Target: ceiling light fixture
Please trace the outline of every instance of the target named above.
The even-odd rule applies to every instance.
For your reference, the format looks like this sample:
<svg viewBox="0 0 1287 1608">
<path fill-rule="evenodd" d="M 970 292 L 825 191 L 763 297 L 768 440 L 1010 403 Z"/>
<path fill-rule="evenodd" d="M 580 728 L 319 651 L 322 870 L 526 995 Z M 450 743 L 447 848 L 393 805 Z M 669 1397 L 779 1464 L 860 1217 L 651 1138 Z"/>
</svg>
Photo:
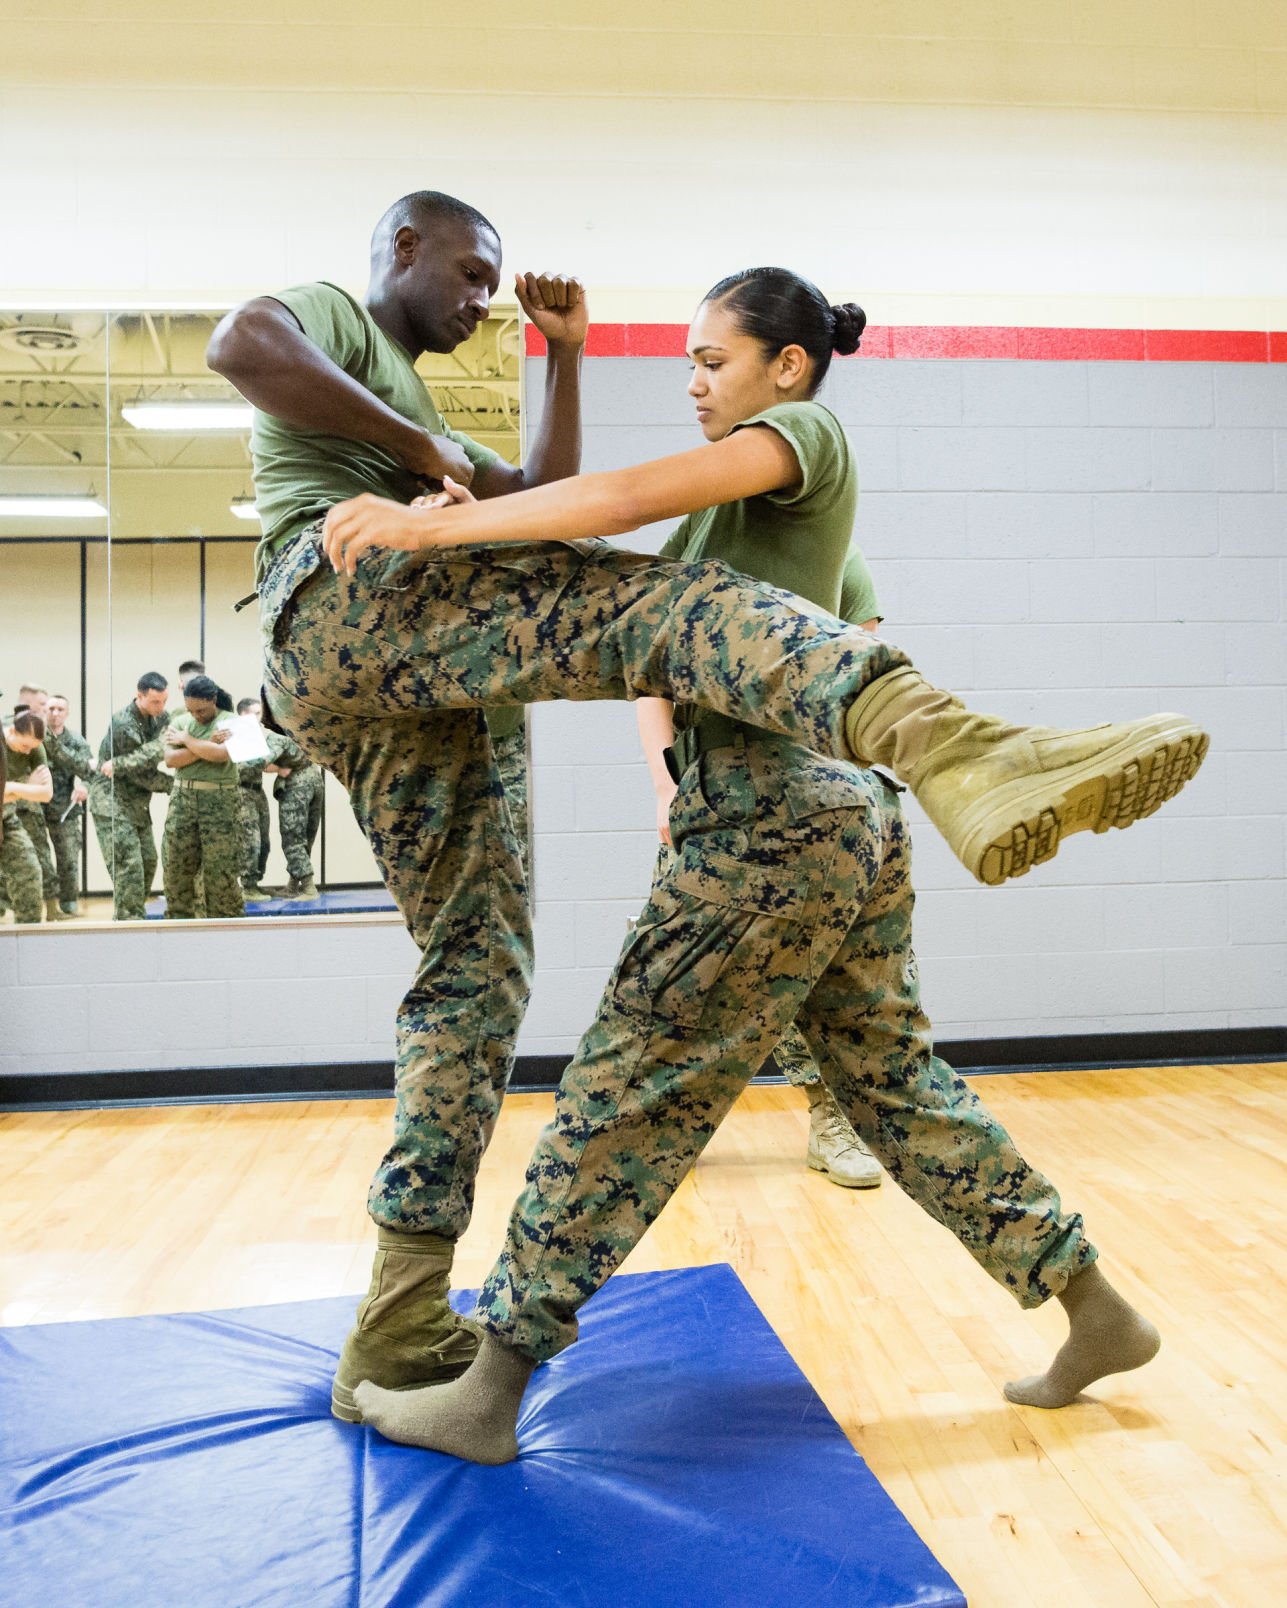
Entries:
<svg viewBox="0 0 1287 1608">
<path fill-rule="evenodd" d="M 94 496 L 66 496 L 38 494 L 34 495 L 0 495 L 0 518 L 54 518 L 59 519 L 106 518 L 108 509 Z"/>
<path fill-rule="evenodd" d="M 213 431 L 244 431 L 250 428 L 253 410 L 250 406 L 238 403 L 217 403 L 178 400 L 171 402 L 146 402 L 124 405 L 121 410 L 122 417 L 136 429 L 177 433 Z"/>
<path fill-rule="evenodd" d="M 230 512 L 239 519 L 250 521 L 259 519 L 258 511 L 253 499 L 248 497 L 241 497 L 233 500 L 230 505 Z"/>
</svg>

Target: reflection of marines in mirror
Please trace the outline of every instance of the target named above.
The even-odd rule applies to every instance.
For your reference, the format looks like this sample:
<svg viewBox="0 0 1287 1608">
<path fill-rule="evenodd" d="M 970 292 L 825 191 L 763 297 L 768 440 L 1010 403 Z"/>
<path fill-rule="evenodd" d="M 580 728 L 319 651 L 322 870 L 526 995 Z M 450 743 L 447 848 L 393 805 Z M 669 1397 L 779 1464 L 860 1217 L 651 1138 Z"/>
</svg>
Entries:
<svg viewBox="0 0 1287 1608">
<path fill-rule="evenodd" d="M 587 320 L 579 285 L 560 277 L 519 276 L 516 295 L 550 344 L 544 409 L 521 470 L 446 425 L 413 363 L 423 351 L 452 352 L 486 319 L 501 276 L 497 231 L 477 210 L 450 197 L 422 191 L 393 205 L 374 230 L 368 296 L 362 302 L 329 284 L 312 284 L 248 303 L 222 321 L 207 358 L 257 408 L 252 436 L 256 500 L 266 536 L 256 561 L 259 580 L 282 566 L 334 503 L 367 490 L 407 503 L 450 476 L 484 501 L 576 474 L 580 458 L 580 362 Z M 421 955 L 397 1018 L 399 1107 L 394 1140 L 369 1199 L 383 1246 L 397 1244 L 429 1275 L 423 1290 L 430 1310 L 445 1317 L 451 1245 L 470 1217 L 477 1165 L 503 1096 L 531 983 L 532 939 L 521 852 L 502 793 L 485 719 L 478 709 L 389 708 L 383 717 L 358 704 L 308 723 L 286 717 L 292 732 L 341 782 Z M 379 598 L 390 604 L 414 572 L 396 562 L 382 566 L 372 594 L 353 619 L 355 645 L 381 625 Z M 457 1371 L 475 1347 L 469 1332 L 450 1326 L 442 1357 L 449 1373 Z"/>
<path fill-rule="evenodd" d="M 95 769 L 92 750 L 84 737 L 68 725 L 69 703 L 63 694 L 51 694 L 47 703 L 47 728 L 45 741 L 53 783 L 52 800 L 42 808 L 54 852 L 58 879 L 58 910 L 63 918 L 75 917 L 78 911 L 83 835 L 84 806 L 88 799 L 88 781 Z"/>
<path fill-rule="evenodd" d="M 32 811 L 41 821 L 41 837 L 44 829 L 39 807 L 52 796 L 52 782 L 43 745 L 45 726 L 42 717 L 25 708 L 3 730 L 2 781 L 3 801 L 0 811 L 0 873 L 9 903 L 19 924 L 35 924 L 41 922 L 42 865 L 27 825 Z"/>
<path fill-rule="evenodd" d="M 114 890 L 114 920 L 143 920 L 158 861 L 150 808 L 151 794 L 170 791 L 173 780 L 159 769 L 164 756 L 164 736 L 168 723 L 166 678 L 154 670 L 139 678 L 135 698 L 115 715 L 100 745 L 97 770 L 90 779 L 90 809 L 100 847 Z"/>
<path fill-rule="evenodd" d="M 185 713 L 173 717 L 164 733 L 166 765 L 177 773 L 163 837 L 163 863 L 167 919 L 228 918 L 245 914 L 241 883 L 242 853 L 238 768 L 226 749 L 233 723 L 230 698 L 210 677 L 192 674 L 184 685 Z"/>
</svg>

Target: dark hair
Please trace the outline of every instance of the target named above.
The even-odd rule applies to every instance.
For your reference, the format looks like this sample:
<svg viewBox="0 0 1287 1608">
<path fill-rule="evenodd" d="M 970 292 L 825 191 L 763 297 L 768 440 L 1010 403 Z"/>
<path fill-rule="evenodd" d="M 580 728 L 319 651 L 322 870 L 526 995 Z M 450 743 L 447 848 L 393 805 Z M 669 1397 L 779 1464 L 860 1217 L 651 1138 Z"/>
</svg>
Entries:
<svg viewBox="0 0 1287 1608">
<path fill-rule="evenodd" d="M 772 358 L 789 345 L 801 345 L 813 363 L 811 395 L 819 388 L 829 368 L 833 351 L 847 356 L 858 350 L 867 315 L 857 304 L 829 305 L 816 285 L 787 269 L 775 267 L 756 267 L 725 277 L 708 292 L 704 302 L 722 302 L 734 316 L 740 331 L 759 341 L 767 356 Z"/>
<path fill-rule="evenodd" d="M 166 678 L 158 672 L 153 671 L 142 674 L 137 683 L 137 692 L 166 691 L 169 684 Z"/>
<path fill-rule="evenodd" d="M 386 210 L 376 225 L 371 241 L 373 253 L 394 236 L 400 227 L 409 226 L 423 234 L 437 220 L 446 219 L 468 225 L 477 231 L 490 233 L 499 242 L 499 231 L 477 208 L 448 194 L 430 190 L 421 190 L 402 197 Z"/>
<path fill-rule="evenodd" d="M 38 741 L 43 741 L 46 731 L 45 721 L 42 717 L 28 709 L 24 709 L 16 715 L 13 724 L 16 731 L 24 735 L 33 737 Z"/>
<path fill-rule="evenodd" d="M 245 697 L 238 701 L 236 705 L 236 712 L 239 716 L 245 714 L 252 705 L 261 705 L 261 700 L 256 697 Z"/>
<path fill-rule="evenodd" d="M 217 708 L 232 712 L 233 706 L 230 695 L 210 677 L 205 675 L 197 675 L 190 678 L 184 686 L 184 697 L 214 702 Z"/>
<path fill-rule="evenodd" d="M 181 663 L 179 667 L 179 675 L 181 679 L 190 672 L 198 674 L 203 673 L 206 667 L 203 661 L 193 659 Z"/>
</svg>

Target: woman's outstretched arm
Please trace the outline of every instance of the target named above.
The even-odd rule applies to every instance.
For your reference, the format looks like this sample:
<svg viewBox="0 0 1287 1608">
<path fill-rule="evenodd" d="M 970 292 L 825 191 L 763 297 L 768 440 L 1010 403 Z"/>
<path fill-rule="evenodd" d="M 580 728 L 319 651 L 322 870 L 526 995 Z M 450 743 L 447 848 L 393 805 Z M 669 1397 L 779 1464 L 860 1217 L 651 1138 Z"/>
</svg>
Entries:
<svg viewBox="0 0 1287 1608">
<path fill-rule="evenodd" d="M 411 508 L 368 494 L 337 504 L 326 517 L 324 548 L 335 570 L 353 574 L 360 554 L 373 547 L 412 550 L 434 546 L 616 536 L 652 522 L 798 485 L 801 471 L 793 449 L 777 431 L 768 427 L 737 430 L 717 443 L 626 469 L 566 479 L 499 499 L 437 507 Z"/>
</svg>

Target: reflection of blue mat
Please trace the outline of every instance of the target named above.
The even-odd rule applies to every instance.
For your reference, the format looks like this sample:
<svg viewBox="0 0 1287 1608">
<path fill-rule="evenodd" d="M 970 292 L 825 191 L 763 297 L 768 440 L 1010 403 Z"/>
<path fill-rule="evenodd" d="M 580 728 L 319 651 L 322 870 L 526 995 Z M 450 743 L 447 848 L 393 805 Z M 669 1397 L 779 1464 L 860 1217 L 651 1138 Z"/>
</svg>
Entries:
<svg viewBox="0 0 1287 1608">
<path fill-rule="evenodd" d="M 536 1373 L 520 1427 L 521 1458 L 492 1470 L 401 1447 L 329 1417 L 330 1374 L 356 1304 L 353 1297 L 207 1313 L 0 1329 L 0 1598 L 18 1608 L 68 1604 L 81 1608 L 457 1608 L 646 1608 L 690 1605 L 964 1605 L 964 1599 L 867 1470 L 727 1266 L 614 1278 L 585 1312 L 582 1342 Z"/>
<path fill-rule="evenodd" d="M 368 888 L 331 890 L 321 892 L 316 900 L 301 901 L 270 898 L 246 901 L 245 911 L 248 916 L 268 916 L 371 913 L 394 911 L 396 907 L 392 898 L 385 889 L 377 886 Z M 163 920 L 166 908 L 164 896 L 148 901 L 145 914 L 148 920 Z"/>
</svg>

